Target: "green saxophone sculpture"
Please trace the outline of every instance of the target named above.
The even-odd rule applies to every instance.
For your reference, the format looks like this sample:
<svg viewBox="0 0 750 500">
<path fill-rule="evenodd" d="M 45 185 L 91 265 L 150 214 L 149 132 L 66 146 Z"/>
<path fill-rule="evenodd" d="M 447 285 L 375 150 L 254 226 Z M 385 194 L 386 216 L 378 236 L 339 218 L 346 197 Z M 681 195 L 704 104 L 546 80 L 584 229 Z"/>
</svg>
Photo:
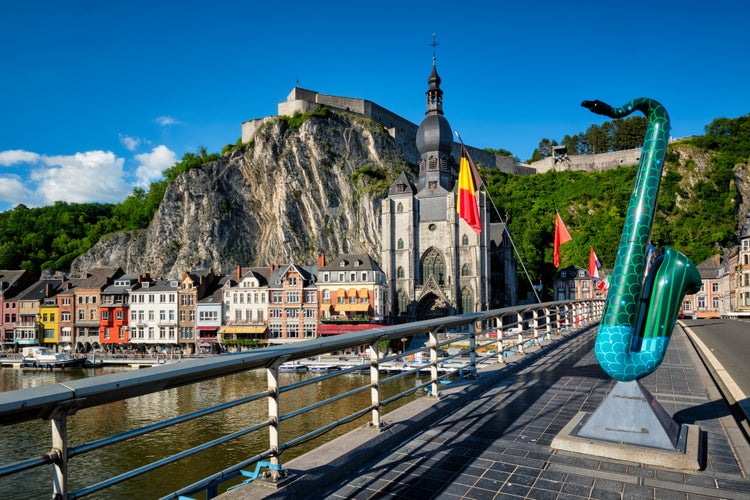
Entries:
<svg viewBox="0 0 750 500">
<path fill-rule="evenodd" d="M 696 293 L 701 288 L 701 278 L 694 264 L 679 251 L 667 246 L 658 252 L 647 274 L 646 269 L 657 197 L 670 130 L 669 116 L 663 105 L 650 98 L 636 98 L 618 109 L 599 101 L 584 101 L 581 105 L 596 113 L 613 118 L 622 118 L 637 110 L 646 114 L 648 124 L 634 186 L 629 205 L 602 318 L 596 337 L 595 354 L 600 365 L 614 379 L 624 382 L 641 379 L 654 371 L 663 360 L 683 297 L 688 293 Z"/>
</svg>

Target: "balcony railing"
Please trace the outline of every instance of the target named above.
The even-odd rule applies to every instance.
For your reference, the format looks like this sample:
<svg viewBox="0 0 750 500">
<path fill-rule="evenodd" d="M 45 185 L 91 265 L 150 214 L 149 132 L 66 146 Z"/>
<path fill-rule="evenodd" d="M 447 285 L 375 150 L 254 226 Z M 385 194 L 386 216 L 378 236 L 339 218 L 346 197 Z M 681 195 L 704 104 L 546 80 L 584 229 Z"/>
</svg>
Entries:
<svg viewBox="0 0 750 500">
<path fill-rule="evenodd" d="M 65 383 L 0 393 L 0 425 L 10 426 L 30 421 L 49 420 L 51 424 L 51 445 L 30 458 L 11 463 L 0 463 L 0 478 L 19 474 L 29 470 L 49 467 L 52 471 L 52 496 L 62 500 L 90 495 L 168 464 L 174 463 L 210 448 L 260 432 L 267 434 L 268 448 L 226 469 L 216 472 L 165 497 L 176 498 L 205 492 L 206 499 L 218 495 L 219 486 L 242 475 L 242 471 L 261 462 L 268 464 L 269 476 L 274 482 L 283 476 L 280 459 L 282 452 L 322 435 L 340 425 L 366 418 L 374 429 L 382 429 L 384 409 L 390 404 L 423 388 L 436 400 L 440 397 L 439 383 L 463 373 L 475 373 L 479 364 L 492 359 L 502 363 L 505 354 L 511 351 L 523 355 L 529 347 L 561 334 L 570 327 L 589 324 L 600 319 L 604 302 L 600 300 L 571 302 L 551 302 L 440 318 L 303 341 L 290 346 L 279 346 L 207 358 L 193 359 L 174 364 L 71 381 Z M 69 434 L 68 418 L 83 409 L 102 406 L 176 387 L 219 378 L 252 370 L 265 370 L 267 389 L 172 418 L 82 443 Z M 73 491 L 68 476 L 68 463 L 79 456 L 186 422 L 261 400 L 267 400 L 267 414 L 243 428 L 176 453 Z M 347 349 L 357 349 L 365 344 L 370 347 L 370 359 L 345 369 L 282 386 L 279 382 L 282 364 Z M 369 380 L 361 386 L 284 414 L 280 411 L 280 394 L 302 389 L 325 380 L 363 370 L 369 373 Z M 425 348 L 383 356 L 379 349 L 380 343 L 393 341 L 402 345 L 411 337 L 427 334 L 427 353 L 419 356 L 425 362 L 407 363 L 407 356 L 417 357 Z M 281 443 L 280 430 L 287 419 L 309 414 L 319 427 Z M 329 405 L 361 393 L 370 393 L 370 402 L 341 418 L 331 417 Z M 419 373 L 429 374 L 423 383 L 419 379 L 405 391 L 385 398 L 381 391 L 388 384 Z M 460 341 L 468 345 L 459 353 L 441 357 L 445 347 Z M 386 367 L 397 363 L 404 368 L 395 375 L 381 376 Z M 514 331 L 511 335 L 498 335 L 499 331 Z"/>
</svg>

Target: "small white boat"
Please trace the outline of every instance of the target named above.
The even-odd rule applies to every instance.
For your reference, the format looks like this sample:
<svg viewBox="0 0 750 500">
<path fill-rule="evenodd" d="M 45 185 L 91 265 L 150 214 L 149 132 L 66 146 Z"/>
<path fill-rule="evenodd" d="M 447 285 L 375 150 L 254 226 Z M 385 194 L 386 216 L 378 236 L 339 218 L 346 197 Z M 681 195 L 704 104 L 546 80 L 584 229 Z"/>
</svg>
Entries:
<svg viewBox="0 0 750 500">
<path fill-rule="evenodd" d="M 307 366 L 303 364 L 298 361 L 290 362 L 282 363 L 279 367 L 279 372 L 306 372 L 308 368 Z"/>
<path fill-rule="evenodd" d="M 77 358 L 71 357 L 67 352 L 57 353 L 46 347 L 34 346 L 36 347 L 24 347 L 22 351 L 23 358 L 22 363 L 22 368 L 52 369 L 71 368 L 77 368 L 83 366 L 86 358 Z"/>
<path fill-rule="evenodd" d="M 332 364 L 326 363 L 315 363 L 317 364 L 312 364 L 308 366 L 308 370 L 314 372 L 319 372 L 317 373 L 323 372 L 336 371 L 341 369 L 339 365 Z"/>
</svg>

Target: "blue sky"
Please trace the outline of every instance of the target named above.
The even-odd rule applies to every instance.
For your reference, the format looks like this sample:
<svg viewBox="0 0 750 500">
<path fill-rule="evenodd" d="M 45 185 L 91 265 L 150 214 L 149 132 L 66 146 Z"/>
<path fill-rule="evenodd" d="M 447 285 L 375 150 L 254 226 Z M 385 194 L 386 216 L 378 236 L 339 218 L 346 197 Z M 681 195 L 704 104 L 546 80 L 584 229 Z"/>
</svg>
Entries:
<svg viewBox="0 0 750 500">
<path fill-rule="evenodd" d="M 437 63 L 442 82 L 446 117 L 467 143 L 477 147 L 505 148 L 525 161 L 542 138 L 560 140 L 605 120 L 580 107 L 581 100 L 599 99 L 617 106 L 640 95 L 660 100 L 671 113 L 673 137 L 702 134 L 706 125 L 719 116 L 733 118 L 750 114 L 750 39 L 747 34 L 750 5 L 743 0 L 704 2 L 604 2 L 600 1 L 452 2 L 435 1 L 319 2 L 169 1 L 31 0 L 0 5 L 0 211 L 17 205 L 44 206 L 59 200 L 70 202 L 119 202 L 137 186 L 146 186 L 187 152 L 217 152 L 240 137 L 242 121 L 272 115 L 295 85 L 328 94 L 369 99 L 418 124 L 424 116 L 426 81 L 432 67 L 432 33 L 437 33 Z"/>
</svg>

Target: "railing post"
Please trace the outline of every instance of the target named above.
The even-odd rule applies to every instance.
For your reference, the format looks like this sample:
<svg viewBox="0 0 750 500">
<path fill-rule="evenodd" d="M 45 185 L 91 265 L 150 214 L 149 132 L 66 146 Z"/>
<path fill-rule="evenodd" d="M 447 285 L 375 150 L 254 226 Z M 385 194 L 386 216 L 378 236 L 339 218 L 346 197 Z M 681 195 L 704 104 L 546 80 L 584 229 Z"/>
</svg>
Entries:
<svg viewBox="0 0 750 500">
<path fill-rule="evenodd" d="M 469 338 L 469 352 L 470 358 L 469 362 L 472 372 L 476 373 L 477 369 L 476 362 L 476 331 L 472 326 Z"/>
<path fill-rule="evenodd" d="M 279 473 L 280 469 L 279 450 L 279 420 L 280 416 L 279 393 L 279 369 L 280 361 L 267 368 L 268 399 L 268 414 L 270 423 L 269 428 L 269 446 L 271 453 L 270 459 L 271 467 L 269 467 L 271 474 L 271 478 L 274 482 L 280 479 Z"/>
<path fill-rule="evenodd" d="M 497 333 L 497 337 L 498 343 L 497 347 L 498 357 L 498 363 L 504 363 L 504 346 L 503 339 L 504 333 L 502 327 L 502 316 L 495 318 L 495 329 Z"/>
<path fill-rule="evenodd" d="M 538 311 L 539 310 L 535 309 L 532 312 L 532 322 L 534 334 L 534 337 L 536 344 L 540 346 L 539 332 L 538 323 Z"/>
<path fill-rule="evenodd" d="M 429 335 L 430 357 L 431 390 L 430 395 L 436 398 L 439 398 L 438 387 L 438 375 L 437 362 L 438 358 L 437 353 L 437 335 L 435 330 L 431 330 L 428 334 Z M 475 332 L 476 328 L 474 328 Z"/>
<path fill-rule="evenodd" d="M 51 418 L 52 442 L 52 451 L 49 453 L 55 457 L 53 464 L 53 494 L 52 498 L 55 500 L 67 500 L 68 484 L 67 464 L 68 460 L 67 439 L 67 411 L 60 411 Z"/>
<path fill-rule="evenodd" d="M 379 356 L 378 347 L 379 341 L 375 341 L 370 346 L 370 367 L 371 389 L 371 405 L 372 409 L 371 414 L 372 418 L 371 425 L 375 428 L 381 428 L 380 411 L 379 380 Z"/>
<path fill-rule="evenodd" d="M 548 339 L 551 338 L 552 328 L 550 322 L 551 312 L 550 308 L 546 307 L 542 310 L 544 310 L 545 326 L 545 333 Z"/>
</svg>

